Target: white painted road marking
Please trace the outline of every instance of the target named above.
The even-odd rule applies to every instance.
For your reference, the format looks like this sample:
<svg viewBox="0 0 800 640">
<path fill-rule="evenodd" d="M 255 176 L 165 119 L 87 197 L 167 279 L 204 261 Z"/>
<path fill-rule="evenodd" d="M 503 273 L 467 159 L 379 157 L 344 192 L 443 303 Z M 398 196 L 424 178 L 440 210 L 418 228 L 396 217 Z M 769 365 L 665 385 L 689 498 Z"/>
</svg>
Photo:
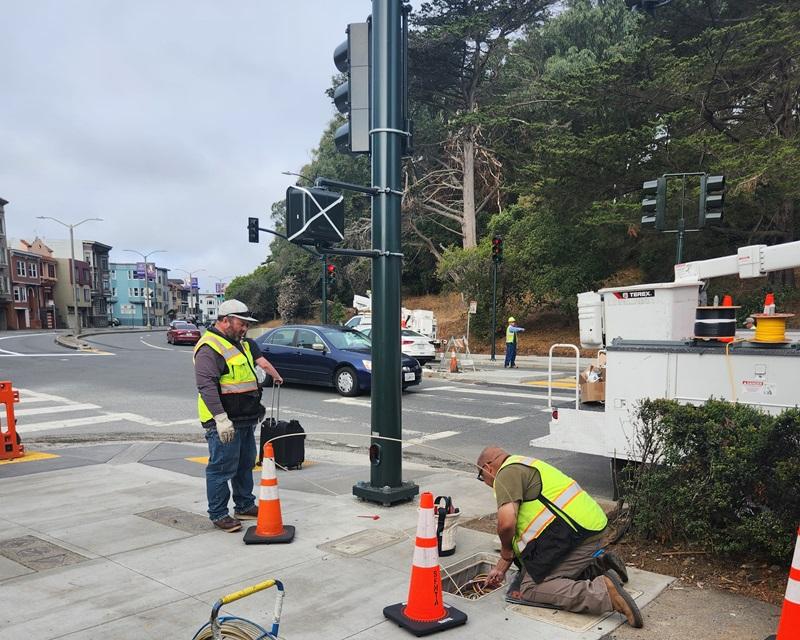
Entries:
<svg viewBox="0 0 800 640">
<path fill-rule="evenodd" d="M 140 337 L 140 342 L 145 345 L 149 347 L 154 349 L 170 351 L 175 350 L 167 347 L 163 347 L 151 344 L 149 342 L 145 341 L 143 337 Z"/>
<path fill-rule="evenodd" d="M 405 406 L 402 412 L 442 417 L 446 417 L 463 420 L 467 420 L 480 421 L 489 424 L 505 424 L 523 419 L 525 416 L 508 416 L 497 418 L 487 418 L 479 416 L 449 413 L 445 412 L 424 410 Z M 325 400 L 325 402 L 335 403 L 356 406 L 371 407 L 370 401 L 351 398 L 334 398 Z"/>
<path fill-rule="evenodd" d="M 96 409 L 100 409 L 101 407 L 97 405 L 88 403 L 74 403 L 53 407 L 40 407 L 15 410 L 15 417 L 53 413 L 58 413 Z"/>
<path fill-rule="evenodd" d="M 405 440 L 401 448 L 407 448 L 417 444 L 421 444 L 428 441 L 442 439 L 458 435 L 461 433 L 457 431 L 444 431 L 421 435 L 420 437 Z"/>
<path fill-rule="evenodd" d="M 426 387 L 426 391 L 447 391 L 459 393 L 508 397 L 531 399 L 532 400 L 547 400 L 549 396 L 541 394 L 524 393 L 509 391 L 499 391 L 484 389 L 478 389 L 447 386 L 440 386 L 438 387 Z M 553 399 L 562 399 L 567 396 L 561 395 L 556 395 L 554 392 Z M 572 393 L 569 397 L 575 396 Z"/>
</svg>

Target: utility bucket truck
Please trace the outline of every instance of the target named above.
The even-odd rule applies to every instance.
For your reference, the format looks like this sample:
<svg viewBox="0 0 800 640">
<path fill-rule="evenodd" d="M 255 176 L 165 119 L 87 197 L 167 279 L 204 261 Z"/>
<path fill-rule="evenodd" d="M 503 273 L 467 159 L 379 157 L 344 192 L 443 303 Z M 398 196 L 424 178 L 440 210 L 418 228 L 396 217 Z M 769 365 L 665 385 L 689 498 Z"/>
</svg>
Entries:
<svg viewBox="0 0 800 640">
<path fill-rule="evenodd" d="M 429 310 L 401 308 L 400 327 L 415 331 L 429 338 L 433 341 L 437 341 L 437 321 L 433 312 Z M 371 326 L 372 322 L 371 311 L 371 297 L 355 295 L 353 301 L 353 306 L 358 313 L 347 322 L 345 326 L 361 330 Z"/>
<path fill-rule="evenodd" d="M 771 414 L 800 405 L 800 336 L 790 333 L 782 335 L 783 340 L 758 340 L 759 330 L 735 333 L 735 311 L 729 307 L 698 307 L 698 294 L 706 279 L 731 275 L 747 278 L 765 276 L 768 272 L 800 267 L 800 241 L 776 246 L 755 245 L 740 248 L 736 255 L 676 265 L 674 282 L 646 284 L 605 289 L 578 294 L 581 347 L 606 350 L 604 410 L 582 410 L 577 387 L 574 407 L 554 407 L 552 403 L 552 385 L 548 393 L 551 416 L 549 435 L 529 441 L 531 446 L 587 453 L 611 458 L 613 463 L 634 459 L 633 444 L 637 407 L 643 399 L 672 399 L 689 404 L 703 404 L 712 397 L 752 405 Z M 553 345 L 551 356 L 556 348 L 569 348 L 578 356 L 580 351 L 573 345 Z"/>
</svg>

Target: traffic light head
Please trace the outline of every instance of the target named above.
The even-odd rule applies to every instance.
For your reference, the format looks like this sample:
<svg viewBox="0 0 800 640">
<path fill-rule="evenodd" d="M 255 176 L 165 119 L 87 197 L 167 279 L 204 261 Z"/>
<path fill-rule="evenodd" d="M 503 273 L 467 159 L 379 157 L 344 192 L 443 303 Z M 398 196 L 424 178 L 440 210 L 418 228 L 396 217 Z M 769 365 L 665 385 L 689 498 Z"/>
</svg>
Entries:
<svg viewBox="0 0 800 640">
<path fill-rule="evenodd" d="M 643 183 L 642 191 L 644 196 L 641 203 L 642 212 L 641 225 L 653 224 L 656 230 L 662 230 L 665 228 L 666 206 L 666 178 L 662 176 L 656 180 L 647 181 Z"/>
<path fill-rule="evenodd" d="M 248 220 L 248 236 L 249 242 L 254 243 L 259 243 L 259 218 L 249 217 Z"/>
<path fill-rule="evenodd" d="M 495 235 L 492 239 L 492 258 L 495 263 L 498 263 L 502 262 L 503 256 L 503 240 L 501 236 Z"/>
<path fill-rule="evenodd" d="M 347 29 L 347 40 L 341 43 L 334 51 L 334 62 L 338 70 L 347 75 L 347 80 L 334 90 L 334 103 L 339 112 L 347 116 L 348 121 L 336 130 L 334 137 L 336 146 L 338 151 L 351 154 L 370 153 L 370 33 L 369 23 L 351 23 Z"/>
<path fill-rule="evenodd" d="M 724 199 L 725 177 L 720 175 L 716 176 L 712 176 L 702 175 L 700 184 L 699 213 L 698 224 L 699 228 L 703 228 L 708 221 L 715 222 L 721 221 L 723 210 Z"/>
<path fill-rule="evenodd" d="M 334 283 L 336 278 L 336 266 L 333 264 L 327 264 L 327 275 L 329 283 Z"/>
</svg>

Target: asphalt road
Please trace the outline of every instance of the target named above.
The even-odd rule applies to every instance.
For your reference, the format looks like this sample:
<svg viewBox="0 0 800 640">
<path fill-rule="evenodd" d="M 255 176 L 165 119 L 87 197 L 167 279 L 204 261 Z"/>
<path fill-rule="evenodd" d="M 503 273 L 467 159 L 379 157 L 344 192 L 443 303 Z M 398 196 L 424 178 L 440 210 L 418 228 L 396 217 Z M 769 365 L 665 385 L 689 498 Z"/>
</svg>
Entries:
<svg viewBox="0 0 800 640">
<path fill-rule="evenodd" d="M 99 353 L 77 353 L 54 344 L 55 333 L 10 333 L 0 334 L 0 379 L 9 379 L 21 392 L 21 402 L 15 406 L 19 433 L 28 445 L 129 439 L 202 440 L 202 431 L 196 417 L 196 394 L 192 364 L 192 346 L 167 345 L 165 332 L 103 334 L 86 339 Z M 403 422 L 404 454 L 462 468 L 472 463 L 485 444 L 496 443 L 515 453 L 540 456 L 576 478 L 589 491 L 607 498 L 612 494 L 608 461 L 604 458 L 529 447 L 529 440 L 547 434 L 549 413 L 543 389 L 466 384 L 427 378 L 403 394 Z M 370 397 L 342 398 L 333 389 L 286 385 L 281 394 L 281 418 L 298 418 L 315 446 L 364 447 L 370 443 Z M 264 403 L 270 408 L 271 390 L 265 389 Z"/>
</svg>

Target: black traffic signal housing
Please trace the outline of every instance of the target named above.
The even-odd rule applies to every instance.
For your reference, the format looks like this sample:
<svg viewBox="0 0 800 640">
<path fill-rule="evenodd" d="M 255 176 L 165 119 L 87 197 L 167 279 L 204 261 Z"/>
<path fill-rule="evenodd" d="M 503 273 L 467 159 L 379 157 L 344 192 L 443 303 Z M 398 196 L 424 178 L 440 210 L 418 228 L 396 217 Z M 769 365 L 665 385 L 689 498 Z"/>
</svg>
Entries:
<svg viewBox="0 0 800 640">
<path fill-rule="evenodd" d="M 720 175 L 714 176 L 702 175 L 700 185 L 699 208 L 698 228 L 703 228 L 708 221 L 717 222 L 721 221 L 723 212 L 725 181 L 725 177 Z"/>
<path fill-rule="evenodd" d="M 248 238 L 250 243 L 259 243 L 259 219 L 254 217 L 248 217 Z"/>
<path fill-rule="evenodd" d="M 336 267 L 333 263 L 328 263 L 326 267 L 327 276 L 329 284 L 334 284 L 336 280 Z"/>
<path fill-rule="evenodd" d="M 503 237 L 496 235 L 492 239 L 492 260 L 496 263 L 501 263 L 503 259 Z"/>
<path fill-rule="evenodd" d="M 371 72 L 370 59 L 370 22 L 349 24 L 347 28 L 347 40 L 341 43 L 334 51 L 334 62 L 337 69 L 347 75 L 347 80 L 334 90 L 334 103 L 339 112 L 347 116 L 348 121 L 336 130 L 334 137 L 337 150 L 343 153 L 360 154 L 370 152 L 370 76 Z"/>
<path fill-rule="evenodd" d="M 642 189 L 644 196 L 641 203 L 642 213 L 641 224 L 646 225 L 653 224 L 656 230 L 664 230 L 665 226 L 666 210 L 666 177 L 663 176 L 657 179 L 644 182 Z"/>
</svg>

